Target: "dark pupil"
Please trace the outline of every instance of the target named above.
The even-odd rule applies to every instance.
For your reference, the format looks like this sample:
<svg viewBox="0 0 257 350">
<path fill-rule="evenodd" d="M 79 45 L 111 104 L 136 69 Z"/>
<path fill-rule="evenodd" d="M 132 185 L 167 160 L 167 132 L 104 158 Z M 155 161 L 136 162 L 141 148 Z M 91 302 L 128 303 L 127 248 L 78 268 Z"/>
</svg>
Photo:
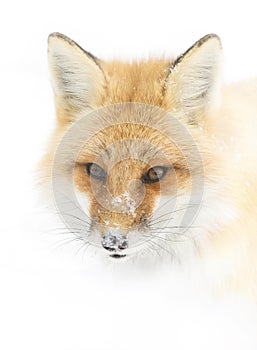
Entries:
<svg viewBox="0 0 257 350">
<path fill-rule="evenodd" d="M 93 164 L 90 169 L 90 173 L 95 176 L 97 176 L 101 175 L 102 171 L 102 169 L 98 166 Z"/>
<path fill-rule="evenodd" d="M 89 175 L 95 178 L 103 178 L 105 177 L 105 173 L 103 169 L 99 166 L 98 165 L 93 163 L 89 163 L 87 166 L 87 171 Z"/>
<path fill-rule="evenodd" d="M 162 168 L 157 168 L 158 167 L 154 168 L 151 168 L 148 172 L 148 176 L 150 180 L 154 181 L 158 180 L 162 177 L 163 173 L 163 172 Z"/>
</svg>

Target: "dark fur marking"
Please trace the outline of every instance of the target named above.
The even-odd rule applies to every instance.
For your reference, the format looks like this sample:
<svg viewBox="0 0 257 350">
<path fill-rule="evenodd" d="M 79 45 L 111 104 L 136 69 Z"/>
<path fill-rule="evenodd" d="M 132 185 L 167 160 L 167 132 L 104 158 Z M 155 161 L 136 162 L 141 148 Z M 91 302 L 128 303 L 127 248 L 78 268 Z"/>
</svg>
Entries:
<svg viewBox="0 0 257 350">
<path fill-rule="evenodd" d="M 167 67 L 167 69 L 168 73 L 164 79 L 164 83 L 162 87 L 162 91 L 161 92 L 164 97 L 166 90 L 166 85 L 170 74 L 172 70 L 176 65 L 180 63 L 187 54 L 193 49 L 197 47 L 199 47 L 211 38 L 217 38 L 218 41 L 220 41 L 220 37 L 215 34 L 209 34 L 203 37 L 192 45 L 191 47 L 182 54 L 177 57 L 173 62 L 172 61 L 169 67 Z"/>
<path fill-rule="evenodd" d="M 98 65 L 98 60 L 95 56 L 90 53 L 86 51 L 79 45 L 74 41 L 68 37 L 60 33 L 56 32 L 52 33 L 51 33 L 48 38 L 48 43 L 52 37 L 55 37 L 60 38 L 68 43 L 72 46 L 78 47 L 80 50 L 88 56 Z"/>
<path fill-rule="evenodd" d="M 214 34 L 208 34 L 196 42 L 187 50 L 184 53 L 177 57 L 177 59 L 172 63 L 171 68 L 172 69 L 183 60 L 184 57 L 193 49 L 201 46 L 211 38 L 216 38 L 220 43 L 220 39 L 218 35 Z M 220 44 L 221 46 L 221 43 Z"/>
<path fill-rule="evenodd" d="M 50 39 L 55 37 L 63 40 L 72 46 L 77 48 L 82 52 L 88 56 L 98 67 L 102 72 L 104 76 L 106 82 L 107 82 L 105 74 L 100 64 L 100 60 L 92 54 L 89 52 L 88 52 L 85 50 L 73 40 L 63 34 L 62 34 L 58 32 L 52 32 L 48 37 L 48 44 L 50 41 Z"/>
</svg>

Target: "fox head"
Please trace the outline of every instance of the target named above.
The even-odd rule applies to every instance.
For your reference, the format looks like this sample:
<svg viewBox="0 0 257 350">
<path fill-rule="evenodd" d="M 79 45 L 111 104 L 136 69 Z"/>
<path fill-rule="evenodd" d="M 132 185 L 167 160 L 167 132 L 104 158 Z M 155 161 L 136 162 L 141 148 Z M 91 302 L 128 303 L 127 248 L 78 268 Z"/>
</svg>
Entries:
<svg viewBox="0 0 257 350">
<path fill-rule="evenodd" d="M 85 51 L 73 41 L 58 32 L 49 36 L 48 55 L 57 116 L 57 124 L 51 144 L 43 163 L 44 175 L 51 179 L 52 191 L 59 212 L 68 228 L 84 242 L 100 249 L 114 259 L 143 253 L 164 254 L 181 259 L 182 255 L 197 251 L 207 236 L 208 227 L 215 226 L 221 216 L 222 205 L 218 206 L 221 194 L 216 189 L 220 160 L 217 154 L 208 120 L 219 107 L 219 93 L 221 58 L 221 46 L 219 38 L 213 34 L 205 36 L 175 60 L 151 60 L 128 63 L 116 61 L 108 62 L 102 61 Z"/>
</svg>

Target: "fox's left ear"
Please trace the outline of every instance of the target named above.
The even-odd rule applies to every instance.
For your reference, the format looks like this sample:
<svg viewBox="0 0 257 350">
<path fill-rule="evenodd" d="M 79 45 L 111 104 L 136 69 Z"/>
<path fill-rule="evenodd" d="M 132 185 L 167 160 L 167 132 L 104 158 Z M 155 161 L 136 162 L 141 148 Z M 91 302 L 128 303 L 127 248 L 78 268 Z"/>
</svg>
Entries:
<svg viewBox="0 0 257 350">
<path fill-rule="evenodd" d="M 167 97 L 174 109 L 180 110 L 187 118 L 190 123 L 194 123 L 198 121 L 208 112 L 214 109 L 217 105 L 219 101 L 220 87 L 220 74 L 222 59 L 222 50 L 220 40 L 218 36 L 214 34 L 209 34 L 198 41 L 182 55 L 176 59 L 171 68 L 171 71 L 167 80 Z"/>
<path fill-rule="evenodd" d="M 60 33 L 52 33 L 48 39 L 48 52 L 49 66 L 52 80 L 52 84 L 54 92 L 57 116 L 61 122 L 73 122 L 81 113 L 86 114 L 90 111 L 101 106 L 101 98 L 103 97 L 106 84 L 105 76 L 101 68 L 100 61 L 91 54 L 84 50 L 72 40 Z"/>
</svg>

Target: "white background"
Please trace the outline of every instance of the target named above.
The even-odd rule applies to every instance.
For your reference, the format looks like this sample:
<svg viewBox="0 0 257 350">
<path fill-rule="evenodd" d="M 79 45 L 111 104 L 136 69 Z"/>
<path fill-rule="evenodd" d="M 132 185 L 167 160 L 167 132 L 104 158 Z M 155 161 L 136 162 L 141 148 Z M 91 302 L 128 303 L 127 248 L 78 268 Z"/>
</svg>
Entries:
<svg viewBox="0 0 257 350">
<path fill-rule="evenodd" d="M 49 350 L 156 349 L 257 349 L 256 327 L 249 309 L 243 309 L 241 304 L 213 304 L 202 296 L 192 295 L 172 281 L 168 283 L 166 273 L 134 271 L 123 266 L 104 265 L 96 259 L 83 261 L 80 255 L 76 256 L 69 248 L 53 249 L 48 229 L 51 225 L 35 205 L 34 172 L 50 130 L 54 124 L 54 108 L 47 67 L 47 35 L 56 30 L 71 37 L 84 48 L 100 58 L 128 58 L 162 54 L 180 54 L 201 37 L 212 32 L 220 35 L 224 49 L 224 81 L 231 82 L 257 75 L 256 10 L 254 1 L 233 2 L 201 1 L 113 1 L 51 1 L 41 2 L 24 0 L 1 3 L 1 51 L 0 58 L 1 66 L 0 85 L 1 93 L 0 140 L 1 172 L 0 193 L 1 197 L 0 224 L 0 349 Z"/>
</svg>

